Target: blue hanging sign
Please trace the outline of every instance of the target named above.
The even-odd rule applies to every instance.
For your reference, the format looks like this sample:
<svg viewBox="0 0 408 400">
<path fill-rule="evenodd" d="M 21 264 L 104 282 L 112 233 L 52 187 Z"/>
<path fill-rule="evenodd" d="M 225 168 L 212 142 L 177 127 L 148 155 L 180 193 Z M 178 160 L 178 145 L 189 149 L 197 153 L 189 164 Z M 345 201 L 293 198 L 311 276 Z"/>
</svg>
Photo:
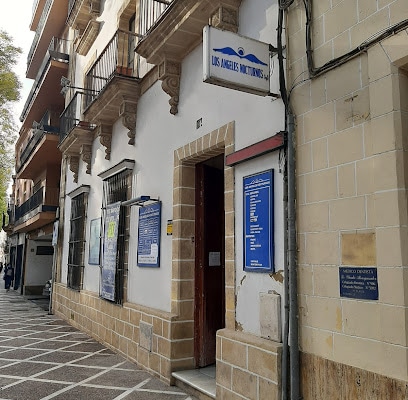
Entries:
<svg viewBox="0 0 408 400">
<path fill-rule="evenodd" d="M 104 232 L 103 251 L 101 277 L 101 296 L 108 300 L 115 301 L 115 282 L 116 270 L 117 248 L 118 230 L 120 210 L 120 202 L 115 203 L 107 206 L 104 224 Z"/>
<path fill-rule="evenodd" d="M 137 253 L 137 265 L 140 267 L 160 267 L 160 245 L 161 223 L 161 202 L 156 202 L 156 203 L 139 208 L 138 244 Z"/>
<path fill-rule="evenodd" d="M 244 210 L 244 270 L 255 272 L 274 272 L 274 217 L 273 213 L 274 205 L 273 199 L 274 189 L 274 180 L 273 169 L 249 176 L 243 178 Z"/>
</svg>

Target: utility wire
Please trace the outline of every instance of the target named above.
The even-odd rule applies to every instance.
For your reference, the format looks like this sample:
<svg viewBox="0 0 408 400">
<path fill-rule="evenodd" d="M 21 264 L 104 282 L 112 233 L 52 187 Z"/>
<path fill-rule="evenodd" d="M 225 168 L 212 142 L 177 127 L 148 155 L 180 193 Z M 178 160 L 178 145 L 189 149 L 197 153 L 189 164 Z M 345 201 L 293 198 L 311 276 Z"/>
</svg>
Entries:
<svg viewBox="0 0 408 400">
<path fill-rule="evenodd" d="M 349 52 L 332 60 L 317 68 L 315 68 L 314 64 L 312 44 L 312 0 L 303 0 L 306 13 L 306 52 L 309 74 L 310 78 L 314 78 L 339 66 L 365 52 L 371 47 L 383 40 L 391 36 L 396 34 L 405 29 L 408 28 L 408 18 L 383 30 L 374 35 Z"/>
</svg>

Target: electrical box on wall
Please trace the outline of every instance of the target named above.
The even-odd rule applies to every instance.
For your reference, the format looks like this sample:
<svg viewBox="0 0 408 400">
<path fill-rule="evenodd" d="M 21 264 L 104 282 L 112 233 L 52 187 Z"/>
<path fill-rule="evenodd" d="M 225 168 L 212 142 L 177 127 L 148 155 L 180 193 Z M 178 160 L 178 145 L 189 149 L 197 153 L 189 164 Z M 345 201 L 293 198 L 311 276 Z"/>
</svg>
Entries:
<svg viewBox="0 0 408 400">
<path fill-rule="evenodd" d="M 280 343 L 282 339 L 281 334 L 281 297 L 279 294 L 272 292 L 266 293 L 260 293 L 260 329 L 261 337 L 272 340 Z"/>
</svg>

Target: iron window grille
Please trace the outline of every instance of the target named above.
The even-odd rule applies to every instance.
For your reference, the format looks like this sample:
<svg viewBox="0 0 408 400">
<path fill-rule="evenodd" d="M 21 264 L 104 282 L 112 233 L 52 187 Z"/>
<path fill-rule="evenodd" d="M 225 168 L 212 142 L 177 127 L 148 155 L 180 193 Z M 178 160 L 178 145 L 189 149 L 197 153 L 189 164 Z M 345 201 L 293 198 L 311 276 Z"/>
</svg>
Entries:
<svg viewBox="0 0 408 400">
<path fill-rule="evenodd" d="M 127 233 L 128 229 L 128 224 L 129 212 L 127 207 L 121 206 L 120 209 L 118 230 L 117 247 L 115 274 L 115 296 L 114 303 L 118 304 L 122 304 L 124 299 L 124 290 L 127 267 L 126 255 L 128 246 L 128 237 Z M 105 221 L 106 210 L 106 206 L 118 202 L 123 202 L 129 199 L 131 191 L 131 174 L 132 170 L 127 169 L 117 174 L 112 176 L 103 181 L 103 192 L 102 221 Z M 104 224 L 102 223 L 102 229 L 104 229 Z M 104 231 L 101 236 L 104 237 Z"/>
<path fill-rule="evenodd" d="M 82 193 L 72 199 L 71 203 L 70 236 L 69 241 L 68 263 L 67 286 L 70 288 L 78 291 L 82 289 L 83 283 L 84 256 L 85 242 L 85 236 L 86 214 L 88 193 Z"/>
</svg>

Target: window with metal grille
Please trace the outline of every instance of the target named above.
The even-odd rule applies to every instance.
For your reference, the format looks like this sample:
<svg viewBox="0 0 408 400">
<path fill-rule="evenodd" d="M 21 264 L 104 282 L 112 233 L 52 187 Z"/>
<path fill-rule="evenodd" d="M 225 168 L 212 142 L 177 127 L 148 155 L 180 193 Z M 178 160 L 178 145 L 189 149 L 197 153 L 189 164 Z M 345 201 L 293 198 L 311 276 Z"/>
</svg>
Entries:
<svg viewBox="0 0 408 400">
<path fill-rule="evenodd" d="M 124 297 L 124 291 L 127 263 L 125 255 L 127 252 L 128 240 L 127 233 L 128 207 L 121 207 L 120 209 L 118 231 L 116 260 L 115 281 L 115 298 L 114 302 L 117 304 L 122 304 Z M 103 212 L 105 215 L 106 206 L 118 202 L 123 202 L 130 198 L 131 190 L 131 174 L 132 170 L 127 169 L 104 180 L 104 184 L 103 189 L 104 193 L 103 198 Z"/>
<path fill-rule="evenodd" d="M 67 286 L 72 289 L 79 290 L 82 288 L 82 281 L 84 264 L 85 234 L 86 211 L 87 201 L 87 193 L 82 193 L 71 200 L 70 236 L 69 241 L 68 264 Z"/>
</svg>

